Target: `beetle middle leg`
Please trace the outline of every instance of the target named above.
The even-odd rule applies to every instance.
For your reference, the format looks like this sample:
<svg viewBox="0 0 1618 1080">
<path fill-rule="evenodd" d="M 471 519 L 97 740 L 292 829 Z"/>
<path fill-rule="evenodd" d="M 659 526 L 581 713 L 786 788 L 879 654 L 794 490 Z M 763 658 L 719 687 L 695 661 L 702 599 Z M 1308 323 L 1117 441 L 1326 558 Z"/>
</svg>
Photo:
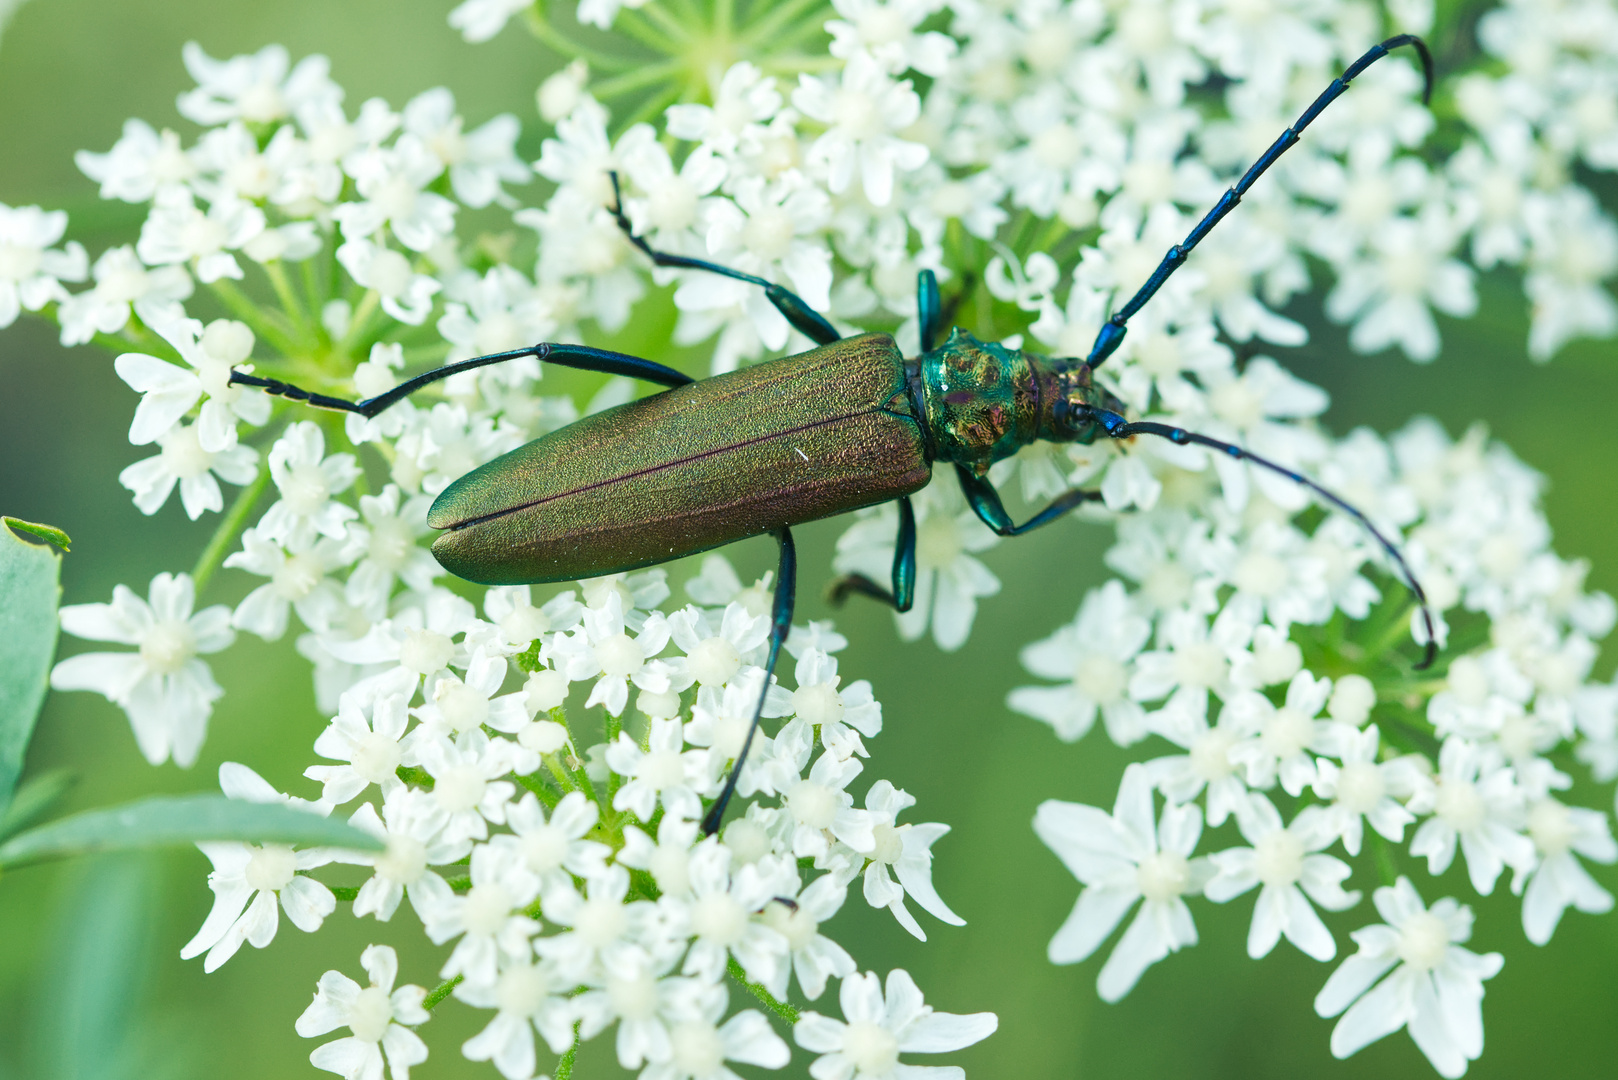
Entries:
<svg viewBox="0 0 1618 1080">
<path fill-rule="evenodd" d="M 1017 536 L 1037 528 L 1066 514 L 1086 502 L 1102 501 L 1102 494 L 1098 491 L 1072 489 L 1059 496 L 1027 522 L 1020 525 L 1015 524 L 994 487 L 986 480 L 977 476 L 964 467 L 957 465 L 957 474 L 964 494 L 971 508 L 986 525 L 1000 536 Z"/>
<path fill-rule="evenodd" d="M 655 250 L 637 234 L 623 209 L 618 174 L 614 171 L 609 173 L 614 193 L 614 203 L 608 209 L 630 242 L 650 258 L 656 266 L 703 270 L 761 287 L 770 303 L 798 330 L 821 346 L 840 340 L 841 336 L 828 320 L 794 292 L 761 277 L 705 260 Z"/>
<path fill-rule="evenodd" d="M 915 589 L 917 532 L 913 506 L 908 495 L 898 499 L 900 518 L 892 570 L 892 587 L 891 592 L 863 574 L 848 574 L 831 583 L 827 591 L 827 599 L 835 605 L 841 605 L 850 593 L 859 593 L 889 605 L 902 614 L 913 607 Z"/>
<path fill-rule="evenodd" d="M 763 669 L 763 685 L 746 735 L 720 794 L 703 819 L 702 828 L 704 835 L 713 835 L 719 830 L 728 804 L 734 793 L 754 735 L 759 725 L 780 650 L 790 631 L 795 604 L 796 580 L 796 560 L 795 545 L 789 528 L 784 527 L 775 534 L 781 548 L 773 597 L 767 659 Z"/>
</svg>

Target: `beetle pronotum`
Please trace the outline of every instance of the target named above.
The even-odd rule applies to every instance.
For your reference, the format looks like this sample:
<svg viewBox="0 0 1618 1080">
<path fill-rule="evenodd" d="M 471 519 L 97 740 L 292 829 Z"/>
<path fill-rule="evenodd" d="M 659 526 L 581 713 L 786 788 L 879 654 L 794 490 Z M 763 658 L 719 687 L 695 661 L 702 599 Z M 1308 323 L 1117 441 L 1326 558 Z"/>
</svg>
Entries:
<svg viewBox="0 0 1618 1080">
<path fill-rule="evenodd" d="M 1419 54 L 1430 95 L 1433 63 L 1423 41 L 1400 34 L 1372 47 L 1328 87 L 1167 254 L 1145 284 L 1102 325 L 1087 358 L 1053 358 L 978 340 L 957 328 L 944 337 L 944 313 L 932 271 L 917 276 L 921 356 L 906 359 L 888 334 L 843 338 L 827 319 L 781 285 L 703 260 L 655 251 L 633 232 L 619 202 L 611 209 L 632 242 L 658 265 L 717 273 L 762 287 L 771 303 L 818 348 L 698 382 L 672 368 L 641 358 L 583 346 L 547 343 L 449 364 L 417 376 L 379 396 L 355 403 L 233 370 L 230 381 L 324 408 L 374 416 L 422 387 L 459 372 L 522 357 L 654 382 L 667 390 L 590 416 L 543 436 L 454 480 L 435 500 L 427 524 L 442 531 L 431 550 L 449 572 L 483 585 L 560 582 L 643 568 L 767 532 L 780 543 L 763 691 L 724 788 L 704 818 L 704 831 L 717 832 L 748 751 L 795 607 L 796 559 L 791 526 L 892 500 L 899 502 L 899 528 L 889 588 L 857 574 L 833 583 L 834 598 L 861 592 L 905 612 L 914 600 L 917 528 L 909 496 L 930 481 L 934 461 L 951 461 L 970 507 L 999 536 L 1019 535 L 1100 497 L 1097 492 L 1071 489 L 1023 524 L 1015 524 L 986 476 L 991 465 L 1036 440 L 1080 443 L 1148 435 L 1209 448 L 1286 476 L 1360 522 L 1388 554 L 1419 603 L 1425 630 L 1424 668 L 1435 656 L 1434 624 L 1422 590 L 1397 547 L 1356 508 L 1306 476 L 1231 444 L 1166 424 L 1125 419 L 1123 403 L 1093 381 L 1092 374 L 1121 345 L 1128 323 L 1242 196 L 1358 74 L 1395 48 L 1411 44 Z"/>
</svg>

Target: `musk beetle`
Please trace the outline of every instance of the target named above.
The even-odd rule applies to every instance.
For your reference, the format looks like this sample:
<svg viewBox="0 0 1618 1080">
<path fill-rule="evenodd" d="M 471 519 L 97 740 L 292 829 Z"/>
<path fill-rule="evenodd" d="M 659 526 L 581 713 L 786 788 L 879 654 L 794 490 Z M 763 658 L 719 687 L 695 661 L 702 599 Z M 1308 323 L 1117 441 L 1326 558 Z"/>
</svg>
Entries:
<svg viewBox="0 0 1618 1080">
<path fill-rule="evenodd" d="M 1184 262 L 1190 252 L 1356 76 L 1396 47 L 1413 45 L 1424 67 L 1426 100 L 1432 85 L 1432 60 L 1422 40 L 1401 34 L 1372 47 L 1325 90 L 1167 255 L 1139 291 L 1104 323 L 1087 358 L 1054 358 L 979 340 L 958 328 L 948 331 L 935 275 L 924 270 L 917 281 L 921 356 L 905 358 L 891 336 L 874 332 L 844 339 L 827 319 L 780 285 L 711 262 L 655 251 L 633 231 L 617 200 L 612 211 L 632 242 L 658 266 L 707 271 L 757 285 L 792 325 L 819 345 L 812 350 L 699 381 L 650 360 L 583 346 L 548 343 L 448 364 L 359 403 L 308 392 L 284 382 L 233 372 L 230 381 L 318 407 L 374 416 L 425 385 L 463 371 L 522 357 L 659 383 L 666 390 L 583 418 L 483 465 L 446 486 L 429 511 L 428 524 L 441 531 L 431 551 L 449 572 L 483 585 L 560 582 L 646 567 L 766 533 L 780 543 L 765 678 L 766 689 L 792 620 L 797 569 L 791 526 L 892 500 L 899 502 L 899 528 L 890 584 L 851 574 L 833 583 L 832 596 L 862 593 L 904 611 L 912 605 L 916 570 L 916 523 L 909 496 L 930 482 L 933 462 L 951 462 L 971 509 L 1000 536 L 1019 535 L 1100 497 L 1098 492 L 1071 489 L 1024 523 L 1015 524 L 986 476 L 991 465 L 1035 440 L 1084 443 L 1149 435 L 1208 448 L 1286 476 L 1360 522 L 1388 555 L 1419 602 L 1426 630 L 1424 668 L 1435 656 L 1433 622 L 1423 592 L 1398 549 L 1354 507 L 1306 476 L 1226 442 L 1162 423 L 1127 420 L 1124 405 L 1092 377 L 1124 339 L 1128 321 Z M 702 823 L 707 834 L 718 830 L 763 709 L 763 693 L 725 786 Z"/>
</svg>

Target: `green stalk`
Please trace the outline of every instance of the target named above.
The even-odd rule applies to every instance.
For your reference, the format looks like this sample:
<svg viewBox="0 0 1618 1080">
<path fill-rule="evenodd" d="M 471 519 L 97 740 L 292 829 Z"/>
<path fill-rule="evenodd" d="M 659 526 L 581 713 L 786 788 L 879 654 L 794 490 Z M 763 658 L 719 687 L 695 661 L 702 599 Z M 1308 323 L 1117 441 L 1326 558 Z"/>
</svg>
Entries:
<svg viewBox="0 0 1618 1080">
<path fill-rule="evenodd" d="M 625 34 L 651 50 L 667 55 L 676 55 L 669 47 L 671 35 L 652 26 L 642 17 L 640 12 L 629 10 L 621 10 L 613 24 L 614 30 Z M 680 44 L 688 43 L 690 39 L 682 27 L 675 39 Z"/>
<path fill-rule="evenodd" d="M 358 306 L 354 309 L 347 333 L 335 347 L 336 352 L 345 356 L 351 355 L 356 343 L 364 336 L 366 327 L 379 307 L 380 295 L 375 289 L 367 289 Z"/>
<path fill-rule="evenodd" d="M 238 289 L 230 279 L 222 278 L 208 285 L 209 289 L 224 303 L 236 317 L 253 329 L 256 335 L 271 343 L 278 351 L 289 355 L 300 351 L 286 328 L 276 325 L 266 312 Z"/>
<path fill-rule="evenodd" d="M 272 285 L 283 308 L 302 337 L 312 337 L 310 320 L 290 283 L 283 264 L 278 260 L 263 264 L 264 270 Z"/>
<path fill-rule="evenodd" d="M 598 98 L 607 98 L 639 89 L 645 86 L 679 74 L 683 68 L 683 64 L 676 60 L 666 60 L 604 81 L 590 87 L 591 92 Z"/>
<path fill-rule="evenodd" d="M 691 42 L 691 35 L 688 28 L 673 18 L 657 4 L 653 3 L 639 9 L 629 9 L 619 14 L 619 21 L 628 15 L 634 18 L 648 19 L 662 29 L 672 40 L 683 44 Z M 663 51 L 668 52 L 665 41 Z"/>
<path fill-rule="evenodd" d="M 613 56 L 578 44 L 555 29 L 542 15 L 534 14 L 528 20 L 529 31 L 539 40 L 554 51 L 568 58 L 583 58 L 591 67 L 614 71 L 630 70 L 640 65 L 633 59 Z"/>
<path fill-rule="evenodd" d="M 455 987 L 463 981 L 464 976 L 458 974 L 452 978 L 444 981 L 427 994 L 423 1001 L 423 1008 L 430 1010 L 447 998 Z"/>
<path fill-rule="evenodd" d="M 790 1025 L 796 1025 L 800 1016 L 800 1010 L 788 1003 L 779 1001 L 762 986 L 749 980 L 739 962 L 732 957 L 728 961 L 728 971 L 732 978 L 768 1008 L 772 1012 Z"/>
<path fill-rule="evenodd" d="M 214 572 L 222 562 L 228 549 L 241 529 L 248 515 L 269 484 L 270 474 L 267 458 L 261 462 L 259 473 L 252 482 L 241 490 L 223 517 L 192 570 L 195 593 L 200 597 Z"/>
<path fill-rule="evenodd" d="M 737 39 L 738 51 L 754 50 L 763 42 L 773 40 L 778 29 L 796 20 L 800 15 L 821 5 L 823 0 L 789 0 L 784 4 L 775 8 L 755 24 L 746 28 Z"/>
<path fill-rule="evenodd" d="M 575 1037 L 572 1046 L 562 1054 L 557 1063 L 555 1071 L 555 1080 L 570 1080 L 581 1041 L 578 1034 L 579 1026 L 576 1022 L 575 1027 Z"/>
</svg>

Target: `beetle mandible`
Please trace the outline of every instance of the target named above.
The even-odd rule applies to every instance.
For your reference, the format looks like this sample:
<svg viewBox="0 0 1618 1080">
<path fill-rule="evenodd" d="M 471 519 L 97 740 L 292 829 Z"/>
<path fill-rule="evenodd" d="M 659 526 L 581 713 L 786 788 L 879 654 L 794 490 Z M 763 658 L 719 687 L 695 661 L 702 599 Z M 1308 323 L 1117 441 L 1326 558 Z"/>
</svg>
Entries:
<svg viewBox="0 0 1618 1080">
<path fill-rule="evenodd" d="M 1073 488 L 1022 524 L 1014 523 L 986 476 L 991 465 L 1035 440 L 1084 443 L 1149 435 L 1206 447 L 1286 476 L 1361 523 L 1393 561 L 1420 605 L 1426 632 L 1424 668 L 1436 655 L 1434 624 L 1423 591 L 1397 548 L 1356 508 L 1306 476 L 1231 444 L 1168 424 L 1127 420 L 1123 403 L 1094 380 L 1094 373 L 1121 344 L 1129 322 L 1257 180 L 1356 76 L 1391 50 L 1409 44 L 1420 56 L 1428 99 L 1434 70 L 1426 44 L 1413 35 L 1396 35 L 1372 47 L 1328 87 L 1167 254 L 1145 284 L 1103 324 L 1085 359 L 1051 357 L 978 340 L 959 328 L 944 335 L 945 316 L 933 271 L 918 274 L 919 357 L 905 358 L 887 333 L 843 338 L 826 318 L 779 284 L 704 260 L 655 251 L 634 232 L 617 198 L 611 210 L 633 244 L 660 266 L 708 271 L 762 287 L 771 303 L 818 348 L 697 382 L 672 368 L 638 357 L 577 345 L 547 343 L 444 365 L 357 404 L 233 370 L 230 381 L 323 408 L 374 416 L 424 386 L 462 371 L 523 357 L 658 383 L 666 390 L 580 419 L 481 466 L 445 487 L 429 511 L 428 524 L 442 531 L 431 547 L 440 564 L 459 577 L 487 585 L 561 582 L 642 568 L 759 535 L 772 534 L 780 543 L 763 690 L 724 787 L 702 822 L 706 834 L 717 832 L 748 751 L 794 610 L 797 566 L 791 526 L 890 501 L 899 503 L 899 528 L 889 587 L 861 575 L 844 576 L 831 586 L 834 599 L 859 592 L 906 612 L 914 600 L 917 525 L 909 497 L 929 482 L 935 460 L 953 463 L 969 506 L 1000 536 L 1018 536 L 1101 496 Z"/>
</svg>

